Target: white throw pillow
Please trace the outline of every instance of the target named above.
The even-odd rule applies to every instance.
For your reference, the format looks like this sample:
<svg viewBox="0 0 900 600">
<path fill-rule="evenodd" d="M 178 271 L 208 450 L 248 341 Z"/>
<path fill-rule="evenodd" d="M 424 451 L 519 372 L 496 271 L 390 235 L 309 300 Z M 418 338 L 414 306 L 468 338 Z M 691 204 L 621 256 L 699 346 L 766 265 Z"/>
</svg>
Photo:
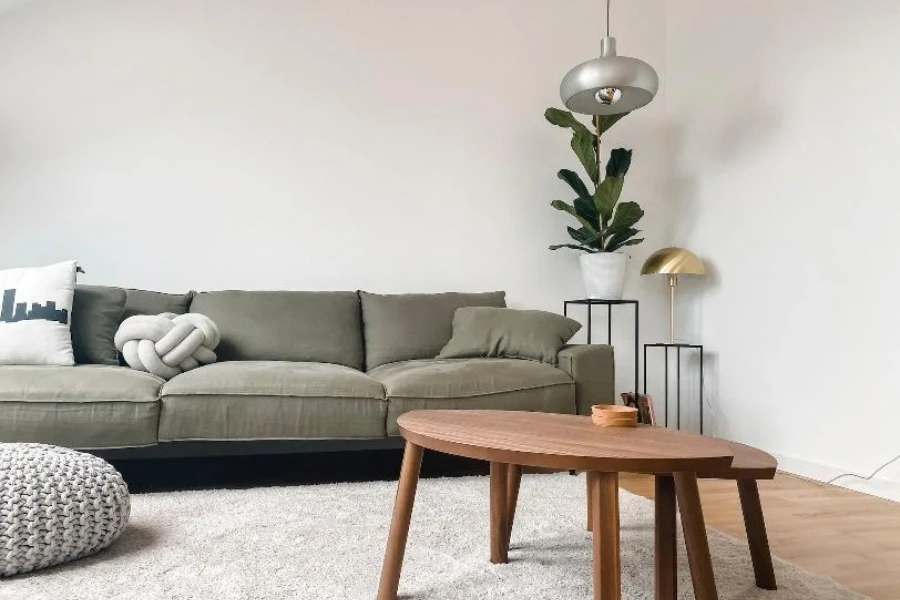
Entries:
<svg viewBox="0 0 900 600">
<path fill-rule="evenodd" d="M 71 315 L 76 275 L 76 261 L 69 261 L 43 267 L 0 270 L 0 364 L 35 365 L 74 365 L 74 360 L 70 330 Z"/>
</svg>

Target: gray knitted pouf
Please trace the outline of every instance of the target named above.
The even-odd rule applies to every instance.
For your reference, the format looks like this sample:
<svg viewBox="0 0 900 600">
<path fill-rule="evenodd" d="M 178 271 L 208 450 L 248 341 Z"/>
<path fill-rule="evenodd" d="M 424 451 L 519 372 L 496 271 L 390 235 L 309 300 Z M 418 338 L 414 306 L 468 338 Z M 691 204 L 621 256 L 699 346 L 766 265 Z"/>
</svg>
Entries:
<svg viewBox="0 0 900 600">
<path fill-rule="evenodd" d="M 38 444 L 0 443 L 0 576 L 19 574 L 76 559 L 96 552 L 110 545 L 124 530 L 130 514 L 130 495 L 122 476 L 107 462 L 92 455 L 54 446 Z"/>
</svg>

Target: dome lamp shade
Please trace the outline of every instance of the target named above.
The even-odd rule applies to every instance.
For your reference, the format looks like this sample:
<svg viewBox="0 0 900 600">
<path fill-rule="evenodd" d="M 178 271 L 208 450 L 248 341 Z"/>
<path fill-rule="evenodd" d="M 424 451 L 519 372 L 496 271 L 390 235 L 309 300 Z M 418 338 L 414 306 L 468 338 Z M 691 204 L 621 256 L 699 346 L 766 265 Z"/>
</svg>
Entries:
<svg viewBox="0 0 900 600">
<path fill-rule="evenodd" d="M 599 57 L 582 63 L 571 69 L 564 77 L 560 86 L 561 100 L 569 110 L 576 113 L 594 115 L 612 115 L 630 112 L 646 105 L 654 98 L 658 90 L 659 82 L 658 75 L 651 65 L 637 58 L 616 55 L 616 39 L 609 36 L 609 0 L 607 4 L 607 36 L 601 39 L 601 52 Z"/>
<path fill-rule="evenodd" d="M 683 248 L 675 247 L 668 247 L 656 251 L 648 257 L 642 267 L 641 275 L 655 274 L 674 275 L 706 275 L 706 268 L 702 261 L 692 252 Z"/>
</svg>

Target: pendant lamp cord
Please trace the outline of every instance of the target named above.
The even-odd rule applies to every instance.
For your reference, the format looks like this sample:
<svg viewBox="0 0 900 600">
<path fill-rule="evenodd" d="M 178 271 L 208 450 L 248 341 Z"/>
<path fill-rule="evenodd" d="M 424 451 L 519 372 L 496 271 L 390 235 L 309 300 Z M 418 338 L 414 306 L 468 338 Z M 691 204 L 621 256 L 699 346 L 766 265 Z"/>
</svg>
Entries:
<svg viewBox="0 0 900 600">
<path fill-rule="evenodd" d="M 610 37 L 610 4 L 611 0 L 607 0 L 606 7 L 606 37 Z"/>
</svg>

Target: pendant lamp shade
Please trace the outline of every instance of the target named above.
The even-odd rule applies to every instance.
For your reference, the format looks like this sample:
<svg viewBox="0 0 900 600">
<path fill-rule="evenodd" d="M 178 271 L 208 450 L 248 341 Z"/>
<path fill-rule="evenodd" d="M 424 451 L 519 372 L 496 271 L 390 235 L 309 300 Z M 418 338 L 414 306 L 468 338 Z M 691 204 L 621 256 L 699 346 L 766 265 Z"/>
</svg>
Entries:
<svg viewBox="0 0 900 600">
<path fill-rule="evenodd" d="M 649 103 L 657 93 L 659 81 L 657 73 L 649 64 L 637 58 L 618 56 L 616 52 L 616 39 L 609 36 L 609 24 L 610 0 L 606 1 L 606 37 L 602 38 L 600 57 L 581 63 L 569 71 L 563 79 L 560 88 L 560 96 L 565 106 L 572 112 L 591 115 L 612 115 L 626 113 L 642 107 Z"/>
<path fill-rule="evenodd" d="M 563 79 L 560 88 L 561 99 L 568 109 L 577 113 L 595 115 L 613 115 L 632 111 L 648 104 L 654 97 L 658 89 L 658 76 L 653 67 L 640 59 L 615 55 L 615 38 L 604 37 L 601 44 L 601 56 L 580 64 L 569 71 Z"/>
</svg>

